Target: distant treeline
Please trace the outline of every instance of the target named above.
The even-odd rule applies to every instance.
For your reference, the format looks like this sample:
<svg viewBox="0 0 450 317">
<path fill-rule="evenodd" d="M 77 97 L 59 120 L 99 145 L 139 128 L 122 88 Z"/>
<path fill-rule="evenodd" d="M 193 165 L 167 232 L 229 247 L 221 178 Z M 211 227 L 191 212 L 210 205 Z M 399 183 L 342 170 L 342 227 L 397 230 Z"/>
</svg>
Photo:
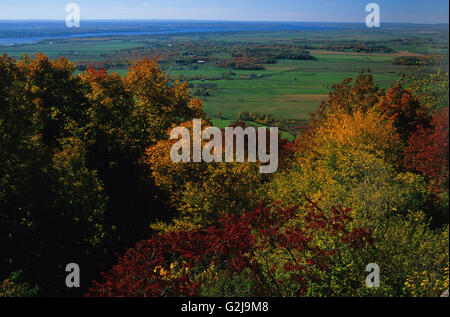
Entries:
<svg viewBox="0 0 450 317">
<path fill-rule="evenodd" d="M 349 51 L 357 52 L 374 53 L 393 53 L 394 49 L 384 46 L 380 46 L 378 45 L 374 46 L 370 45 L 354 44 L 347 44 L 345 45 L 333 45 L 323 46 L 322 49 L 326 49 L 328 51 L 342 51 L 340 52 Z"/>
<path fill-rule="evenodd" d="M 216 63 L 217 66 L 223 68 L 230 68 L 234 70 L 265 70 L 263 64 L 275 64 L 279 59 L 302 60 L 318 60 L 313 56 L 311 56 L 305 45 L 288 45 L 282 44 L 266 45 L 247 43 L 235 43 L 231 44 L 226 42 L 210 41 L 165 42 L 164 44 L 151 42 L 146 43 L 148 46 L 122 50 L 113 54 L 102 54 L 104 60 L 100 61 L 81 61 L 76 63 L 77 70 L 84 71 L 88 66 L 92 66 L 97 69 L 110 69 L 114 68 L 125 69 L 135 60 L 146 57 L 152 57 L 158 60 L 160 64 L 169 64 L 179 66 L 199 65 L 205 63 Z"/>
<path fill-rule="evenodd" d="M 215 62 L 219 67 L 230 68 L 238 70 L 261 70 L 265 68 L 261 64 L 275 64 L 280 59 L 303 60 L 316 60 L 307 50 L 308 46 L 296 44 L 282 44 L 264 45 L 244 42 L 234 43 L 206 40 L 194 41 L 176 42 L 170 41 L 160 42 L 147 42 L 145 46 L 132 49 L 122 50 L 109 57 L 116 59 L 120 58 L 135 59 L 152 56 L 157 58 L 161 64 L 169 63 L 185 66 L 195 64 L 199 62 Z"/>
<path fill-rule="evenodd" d="M 219 67 L 236 69 L 237 70 L 260 70 L 264 69 L 263 64 L 275 64 L 279 59 L 302 60 L 317 60 L 315 57 L 310 55 L 302 46 L 286 45 L 267 46 L 265 45 L 251 45 L 247 46 L 234 46 L 230 52 L 232 58 L 221 61 L 217 64 Z"/>
<path fill-rule="evenodd" d="M 253 122 L 261 125 L 270 126 L 274 126 L 278 127 L 282 130 L 286 131 L 292 129 L 305 129 L 308 125 L 308 121 L 296 119 L 282 119 L 274 118 L 272 115 L 253 112 L 241 111 L 237 114 L 237 119 L 241 121 Z"/>
<path fill-rule="evenodd" d="M 222 61 L 217 63 L 217 66 L 223 68 L 231 68 L 235 70 L 264 70 L 265 68 L 261 63 L 260 59 L 259 59 L 255 57 L 236 57 L 234 58 Z"/>
<path fill-rule="evenodd" d="M 305 50 L 303 46 L 285 45 L 268 46 L 266 45 L 255 45 L 257 46 L 239 47 L 234 47 L 229 54 L 233 57 L 255 57 L 260 58 L 265 60 L 265 63 L 271 64 L 272 63 L 276 63 L 276 60 L 282 59 L 301 60 L 316 60 L 316 58 L 310 55 L 308 51 Z"/>
<path fill-rule="evenodd" d="M 114 68 L 124 69 L 128 69 L 130 62 L 126 60 L 102 60 L 100 61 L 83 61 L 77 62 L 76 61 L 75 66 L 78 71 L 84 71 L 90 66 L 94 67 L 96 69 L 106 69 L 106 70 Z"/>
<path fill-rule="evenodd" d="M 431 55 L 427 56 L 411 56 L 397 57 L 392 60 L 392 63 L 395 65 L 418 66 L 416 65 L 427 66 L 431 66 L 440 64 L 444 60 L 444 56 L 440 55 Z"/>
</svg>

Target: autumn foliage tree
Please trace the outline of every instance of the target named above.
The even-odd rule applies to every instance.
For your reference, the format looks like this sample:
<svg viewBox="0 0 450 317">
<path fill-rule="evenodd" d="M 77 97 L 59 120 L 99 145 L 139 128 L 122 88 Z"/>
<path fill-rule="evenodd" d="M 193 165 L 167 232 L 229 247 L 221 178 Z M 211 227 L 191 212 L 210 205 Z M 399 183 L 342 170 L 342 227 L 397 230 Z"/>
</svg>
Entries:
<svg viewBox="0 0 450 317">
<path fill-rule="evenodd" d="M 418 171 L 433 180 L 437 186 L 443 186 L 448 189 L 449 167 L 449 109 L 447 106 L 444 110 L 436 112 L 431 121 L 431 127 L 428 128 L 421 125 L 417 128 L 417 131 L 412 134 L 409 139 L 407 148 L 405 150 L 405 163 L 406 167 L 414 171 Z"/>
<path fill-rule="evenodd" d="M 349 209 L 333 208 L 331 216 L 327 217 L 316 204 L 310 201 L 310 208 L 301 212 L 295 207 L 287 208 L 260 205 L 250 212 L 244 212 L 241 216 L 231 215 L 222 216 L 218 225 L 190 231 L 180 230 L 169 232 L 146 241 L 142 241 L 119 258 L 119 263 L 104 275 L 105 282 L 95 282 L 87 296 L 146 296 L 150 297 L 169 296 L 199 296 L 211 286 L 219 293 L 232 289 L 233 280 L 240 276 L 245 275 L 250 286 L 247 296 L 302 296 L 307 294 L 309 285 L 320 283 L 321 272 L 324 272 L 338 260 L 338 254 L 345 248 L 352 249 L 365 248 L 373 243 L 370 231 L 359 227 L 350 228 L 351 218 Z M 227 278 L 218 282 L 223 274 Z"/>
<path fill-rule="evenodd" d="M 120 252 L 151 232 L 148 225 L 158 215 L 165 214 L 165 204 L 151 178 L 145 176 L 147 170 L 141 162 L 145 149 L 160 139 L 167 138 L 166 131 L 171 126 L 202 115 L 201 104 L 197 99 L 191 99 L 187 85 L 181 83 L 169 84 L 168 77 L 159 69 L 157 61 L 147 60 L 137 61 L 126 78 L 89 67 L 80 76 L 76 75 L 74 65 L 63 58 L 53 61 L 38 53 L 34 59 L 27 56 L 18 61 L 5 55 L 0 58 L 0 227 L 0 247 L 2 251 L 0 262 L 0 279 L 5 279 L 9 273 L 23 268 L 24 279 L 39 285 L 42 294 L 53 294 L 67 291 L 59 281 L 65 273 L 65 265 L 74 261 L 89 268 L 84 270 L 85 278 L 95 275 L 116 251 Z"/>
<path fill-rule="evenodd" d="M 377 106 L 384 119 L 392 121 L 398 132 L 404 141 L 406 141 L 419 125 L 428 127 L 430 118 L 429 117 L 426 106 L 422 104 L 419 98 L 413 95 L 410 89 L 403 88 L 401 84 L 397 84 L 390 89 L 381 99 Z"/>
<path fill-rule="evenodd" d="M 64 59 L 52 60 L 39 53 L 35 58 L 16 60 L 5 55 L 0 58 L 0 279 L 0 294 L 28 294 L 53 295 L 78 295 L 82 293 L 64 288 L 65 264 L 75 262 L 81 265 L 84 280 L 97 279 L 100 272 L 108 270 L 115 261 L 114 253 L 123 254 L 116 265 L 104 275 L 104 280 L 93 284 L 87 296 L 357 296 L 374 295 L 397 296 L 437 295 L 448 287 L 448 106 L 441 92 L 448 89 L 448 76 L 439 76 L 437 89 L 431 81 L 422 89 L 394 86 L 387 92 L 379 88 L 371 75 L 364 73 L 335 85 L 304 133 L 290 146 L 279 140 L 279 170 L 272 175 L 259 174 L 258 163 L 173 163 L 169 152 L 175 141 L 169 139 L 169 131 L 176 126 L 192 127 L 192 119 L 202 119 L 202 127 L 210 126 L 199 99 L 191 97 L 187 84 L 170 80 L 153 59 L 138 60 L 124 77 L 91 67 L 76 76 L 74 65 Z M 378 290 L 367 289 L 364 283 L 367 263 L 378 263 L 387 272 L 382 285 Z"/>
<path fill-rule="evenodd" d="M 364 112 L 374 106 L 384 94 L 384 90 L 379 87 L 374 80 L 373 76 L 368 72 L 361 72 L 356 79 L 350 78 L 345 78 L 341 83 L 333 84 L 331 91 L 329 93 L 327 101 L 321 103 L 318 111 L 312 114 L 313 123 L 316 120 L 320 120 L 330 114 L 338 112 L 351 114 L 355 111 L 359 110 Z"/>
<path fill-rule="evenodd" d="M 0 246 L 2 253 L 0 264 L 0 273 L 5 274 L 23 269 L 23 278 L 39 284 L 42 289 L 56 287 L 57 277 L 63 273 L 62 264 L 68 264 L 71 256 L 83 258 L 87 251 L 98 247 L 106 228 L 102 227 L 106 198 L 103 191 L 103 185 L 95 171 L 86 167 L 86 146 L 79 137 L 82 125 L 87 121 L 86 111 L 89 106 L 88 99 L 82 94 L 83 86 L 82 80 L 73 76 L 73 66 L 63 59 L 52 62 L 42 55 L 38 55 L 35 60 L 26 57 L 20 63 L 6 56 L 0 57 L 0 216 Z"/>
</svg>

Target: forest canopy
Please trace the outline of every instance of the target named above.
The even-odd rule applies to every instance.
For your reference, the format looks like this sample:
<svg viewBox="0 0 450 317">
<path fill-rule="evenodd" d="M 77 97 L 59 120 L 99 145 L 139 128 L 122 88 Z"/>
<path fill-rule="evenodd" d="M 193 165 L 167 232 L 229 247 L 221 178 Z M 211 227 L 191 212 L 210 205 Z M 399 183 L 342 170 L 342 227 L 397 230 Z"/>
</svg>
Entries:
<svg viewBox="0 0 450 317">
<path fill-rule="evenodd" d="M 419 79 L 393 85 L 386 91 L 378 87 L 369 72 L 333 85 L 327 100 L 313 116 L 307 130 L 298 135 L 294 142 L 280 142 L 280 169 L 274 175 L 260 175 L 257 163 L 219 163 L 177 164 L 168 159 L 170 146 L 169 131 L 175 126 L 188 126 L 193 119 L 208 121 L 199 99 L 192 96 L 187 83 L 171 82 L 155 60 L 144 59 L 136 61 L 125 76 L 90 67 L 76 75 L 75 65 L 63 58 L 53 60 L 40 54 L 19 60 L 3 55 L 0 59 L 0 238 L 1 259 L 0 294 L 45 295 L 65 295 L 68 291 L 63 284 L 66 263 L 76 262 L 84 269 L 84 278 L 94 282 L 80 291 L 89 296 L 437 296 L 448 288 L 448 100 L 433 98 L 435 91 L 424 93 Z M 369 289 L 365 286 L 366 266 L 375 262 L 381 267 L 383 283 L 380 288 Z M 447 82 L 447 86 L 438 88 L 448 91 L 448 73 L 430 77 L 432 82 Z"/>
</svg>

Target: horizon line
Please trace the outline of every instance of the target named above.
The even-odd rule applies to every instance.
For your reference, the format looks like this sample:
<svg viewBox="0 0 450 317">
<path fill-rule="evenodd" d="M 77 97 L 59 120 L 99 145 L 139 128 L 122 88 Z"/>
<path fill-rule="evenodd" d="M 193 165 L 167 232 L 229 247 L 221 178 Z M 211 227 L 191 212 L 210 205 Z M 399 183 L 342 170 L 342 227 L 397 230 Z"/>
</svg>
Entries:
<svg viewBox="0 0 450 317">
<path fill-rule="evenodd" d="M 137 19 L 117 18 L 113 19 L 97 18 L 92 19 L 80 19 L 80 21 L 108 21 L 113 22 L 128 21 L 139 22 L 162 21 L 185 22 L 236 22 L 259 23 L 321 23 L 352 24 L 364 24 L 364 21 L 291 21 L 269 20 L 224 20 L 202 19 Z M 0 22 L 2 21 L 39 22 L 51 21 L 54 22 L 64 22 L 64 19 L 18 19 L 0 18 Z M 381 24 L 400 24 L 423 25 L 449 25 L 449 22 L 433 22 L 435 23 L 427 22 L 398 22 L 386 21 Z"/>
</svg>

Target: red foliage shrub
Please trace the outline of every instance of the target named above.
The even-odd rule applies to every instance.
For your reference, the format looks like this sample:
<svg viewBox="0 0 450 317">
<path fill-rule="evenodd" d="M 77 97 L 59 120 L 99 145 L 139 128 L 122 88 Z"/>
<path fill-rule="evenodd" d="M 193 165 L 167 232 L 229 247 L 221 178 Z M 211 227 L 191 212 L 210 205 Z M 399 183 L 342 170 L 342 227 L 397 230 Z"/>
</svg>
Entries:
<svg viewBox="0 0 450 317">
<path fill-rule="evenodd" d="M 371 232 L 363 228 L 348 229 L 348 223 L 352 220 L 349 209 L 333 208 L 331 217 L 327 217 L 315 203 L 311 202 L 311 207 L 307 212 L 299 213 L 296 208 L 267 207 L 261 204 L 251 212 L 243 212 L 242 216 L 222 216 L 219 225 L 192 231 L 176 231 L 153 237 L 149 240 L 140 242 L 119 259 L 118 265 L 114 266 L 109 273 L 104 275 L 104 283 L 94 282 L 87 296 L 125 296 L 130 297 L 151 296 L 198 296 L 203 282 L 198 276 L 213 265 L 226 273 L 230 278 L 235 274 L 246 273 L 253 284 L 253 296 L 284 296 L 289 295 L 283 288 L 284 282 L 298 282 L 298 297 L 306 292 L 307 281 L 317 281 L 317 272 L 324 271 L 332 264 L 332 256 L 344 247 L 359 248 L 372 244 Z M 337 248 L 328 251 L 318 240 L 327 235 L 337 243 Z M 286 278 L 277 280 L 274 270 L 281 270 Z M 160 274 L 172 271 L 175 262 L 178 274 Z M 276 261 L 268 255 L 277 252 Z"/>
<path fill-rule="evenodd" d="M 449 175 L 449 107 L 435 113 L 431 121 L 431 128 L 427 128 L 421 125 L 418 127 L 416 132 L 412 134 L 408 141 L 408 145 L 405 151 L 405 165 L 409 170 L 417 171 L 430 178 L 435 180 L 440 185 L 448 181 Z"/>
</svg>

